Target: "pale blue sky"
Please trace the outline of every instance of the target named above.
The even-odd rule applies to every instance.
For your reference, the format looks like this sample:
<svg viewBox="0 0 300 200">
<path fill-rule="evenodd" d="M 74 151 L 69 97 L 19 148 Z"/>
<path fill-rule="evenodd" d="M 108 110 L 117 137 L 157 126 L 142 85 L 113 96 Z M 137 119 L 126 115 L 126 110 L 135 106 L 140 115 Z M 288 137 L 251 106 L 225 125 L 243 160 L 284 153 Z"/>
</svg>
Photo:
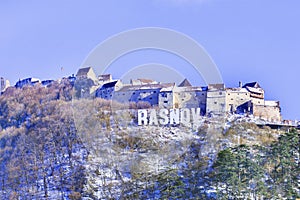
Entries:
<svg viewBox="0 0 300 200">
<path fill-rule="evenodd" d="M 203 46 L 216 63 L 223 77 L 225 84 L 229 87 L 237 86 L 238 81 L 248 82 L 257 81 L 265 88 L 267 99 L 281 101 L 283 117 L 290 119 L 300 119 L 300 95 L 298 91 L 299 84 L 300 32 L 300 1 L 294 0 L 157 0 L 130 0 L 66 1 L 62 0 L 40 1 L 15 1 L 1 0 L 0 6 L 0 76 L 6 77 L 14 84 L 19 78 L 34 77 L 42 79 L 57 78 L 75 73 L 89 52 L 98 44 L 110 36 L 129 29 L 144 27 L 162 27 L 176 30 L 192 37 Z M 138 65 L 150 62 L 159 62 L 163 64 L 174 64 L 176 59 L 172 60 L 172 56 L 151 52 L 142 57 L 140 53 L 129 56 L 133 59 L 124 58 L 115 63 L 114 69 L 126 65 Z M 197 83 L 197 79 L 190 82 Z"/>
</svg>

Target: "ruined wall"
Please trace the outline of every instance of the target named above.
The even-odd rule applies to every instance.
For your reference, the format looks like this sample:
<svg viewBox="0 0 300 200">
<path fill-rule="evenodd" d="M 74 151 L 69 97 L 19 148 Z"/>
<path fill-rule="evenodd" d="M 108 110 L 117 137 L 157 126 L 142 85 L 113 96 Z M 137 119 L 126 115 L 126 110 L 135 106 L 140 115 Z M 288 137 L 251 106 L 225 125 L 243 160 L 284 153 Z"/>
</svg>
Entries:
<svg viewBox="0 0 300 200">
<path fill-rule="evenodd" d="M 281 120 L 280 107 L 278 106 L 259 105 L 257 105 L 253 104 L 253 115 L 262 119 L 264 119 L 273 122 L 280 122 Z"/>
</svg>

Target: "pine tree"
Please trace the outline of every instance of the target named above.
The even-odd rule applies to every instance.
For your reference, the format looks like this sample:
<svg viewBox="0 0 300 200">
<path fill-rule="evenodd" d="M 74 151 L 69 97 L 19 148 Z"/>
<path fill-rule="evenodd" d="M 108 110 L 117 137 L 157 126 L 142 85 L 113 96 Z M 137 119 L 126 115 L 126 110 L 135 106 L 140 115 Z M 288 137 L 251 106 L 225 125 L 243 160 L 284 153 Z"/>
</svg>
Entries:
<svg viewBox="0 0 300 200">
<path fill-rule="evenodd" d="M 298 182 L 300 178 L 299 163 L 299 145 L 300 147 L 299 132 L 296 130 L 292 130 L 285 134 L 280 136 L 278 141 L 272 145 L 272 156 L 271 161 L 274 167 L 271 176 L 274 182 L 273 188 L 272 192 L 287 198 L 295 198 L 300 196 L 299 192 L 296 191 L 298 187 Z"/>
</svg>

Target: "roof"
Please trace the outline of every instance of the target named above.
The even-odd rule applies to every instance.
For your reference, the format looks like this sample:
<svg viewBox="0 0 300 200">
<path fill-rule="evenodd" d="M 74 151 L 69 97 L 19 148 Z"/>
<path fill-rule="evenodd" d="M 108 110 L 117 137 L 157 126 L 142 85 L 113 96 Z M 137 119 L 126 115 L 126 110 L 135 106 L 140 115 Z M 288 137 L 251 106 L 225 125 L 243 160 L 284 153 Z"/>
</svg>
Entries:
<svg viewBox="0 0 300 200">
<path fill-rule="evenodd" d="M 158 89 L 171 87 L 175 85 L 174 83 L 165 83 L 161 84 L 155 84 L 139 85 L 128 85 L 124 86 L 119 90 L 117 90 L 121 92 L 125 91 L 142 90 Z"/>
<path fill-rule="evenodd" d="M 201 87 L 177 87 L 176 90 L 176 92 L 199 92 L 206 91 Z"/>
<path fill-rule="evenodd" d="M 272 101 L 268 100 L 267 102 L 266 100 L 264 105 L 266 106 L 279 107 L 279 103 L 280 105 L 279 101 Z"/>
<path fill-rule="evenodd" d="M 175 86 L 175 84 L 172 85 L 168 87 L 164 87 L 159 91 L 162 92 L 172 92 L 174 90 Z"/>
<path fill-rule="evenodd" d="M 101 89 L 114 87 L 117 83 L 119 81 L 114 81 L 112 82 L 106 83 L 102 85 Z"/>
<path fill-rule="evenodd" d="M 93 68 L 91 67 L 87 67 L 85 68 L 80 68 L 77 73 L 76 76 L 83 76 L 88 74 L 88 72 Z"/>
<path fill-rule="evenodd" d="M 259 82 L 249 82 L 251 83 L 246 83 L 243 87 L 243 88 L 250 87 L 257 88 L 261 88 L 261 86 L 257 83 Z"/>
<path fill-rule="evenodd" d="M 229 92 L 239 92 L 246 93 L 249 91 L 245 88 L 226 88 L 225 90 Z"/>
<path fill-rule="evenodd" d="M 112 75 L 110 74 L 101 74 L 103 75 L 99 75 L 98 78 L 100 80 L 106 80 L 104 81 L 108 80 L 111 80 L 112 79 Z"/>
<path fill-rule="evenodd" d="M 258 88 L 252 87 L 247 86 L 246 88 L 252 93 L 263 94 L 263 92 L 264 92 L 262 88 Z"/>
<path fill-rule="evenodd" d="M 179 87 L 188 87 L 192 86 L 190 82 L 185 78 L 178 86 Z"/>
<path fill-rule="evenodd" d="M 136 79 L 143 83 L 151 83 L 156 82 L 150 79 Z"/>
<path fill-rule="evenodd" d="M 140 85 L 153 84 L 157 84 L 156 80 L 155 82 L 154 80 L 141 78 L 142 79 L 135 79 L 137 80 L 131 79 L 131 84 L 136 85 Z"/>
<path fill-rule="evenodd" d="M 208 86 L 208 90 L 224 90 L 225 88 L 225 84 L 223 83 L 219 83 L 221 84 L 209 84 Z"/>
</svg>

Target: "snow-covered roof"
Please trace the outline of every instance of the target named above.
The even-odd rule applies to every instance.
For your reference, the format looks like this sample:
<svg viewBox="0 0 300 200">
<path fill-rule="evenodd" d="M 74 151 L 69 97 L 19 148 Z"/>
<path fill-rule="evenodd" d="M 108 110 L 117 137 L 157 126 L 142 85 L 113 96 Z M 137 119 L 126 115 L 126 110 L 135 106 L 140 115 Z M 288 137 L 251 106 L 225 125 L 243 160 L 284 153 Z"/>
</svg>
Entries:
<svg viewBox="0 0 300 200">
<path fill-rule="evenodd" d="M 31 78 L 31 82 L 40 82 L 40 79 L 36 78 Z"/>
<path fill-rule="evenodd" d="M 161 84 L 153 84 L 137 85 L 127 85 L 122 87 L 119 91 L 122 92 L 128 91 L 143 90 L 157 89 L 166 88 L 170 87 L 175 86 L 175 83 L 165 83 Z"/>
<path fill-rule="evenodd" d="M 132 85 L 138 85 L 153 84 L 157 84 L 157 82 L 153 80 L 149 79 L 142 78 L 140 79 L 135 79 L 137 80 L 132 79 L 131 82 Z"/>
<path fill-rule="evenodd" d="M 176 92 L 199 92 L 204 91 L 202 87 L 177 87 L 176 90 Z"/>
<path fill-rule="evenodd" d="M 246 89 L 252 93 L 262 94 L 264 92 L 262 88 L 258 88 L 250 87 L 247 86 L 246 88 L 248 88 Z"/>
<path fill-rule="evenodd" d="M 84 68 L 80 68 L 77 73 L 76 76 L 86 76 L 88 73 L 92 68 L 91 67 L 88 67 Z"/>
<path fill-rule="evenodd" d="M 225 90 L 229 92 L 246 93 L 248 93 L 248 90 L 244 88 L 226 88 Z"/>
<path fill-rule="evenodd" d="M 274 107 L 279 106 L 279 101 L 273 101 L 267 100 L 269 101 L 265 101 L 265 106 L 273 106 Z"/>
</svg>

